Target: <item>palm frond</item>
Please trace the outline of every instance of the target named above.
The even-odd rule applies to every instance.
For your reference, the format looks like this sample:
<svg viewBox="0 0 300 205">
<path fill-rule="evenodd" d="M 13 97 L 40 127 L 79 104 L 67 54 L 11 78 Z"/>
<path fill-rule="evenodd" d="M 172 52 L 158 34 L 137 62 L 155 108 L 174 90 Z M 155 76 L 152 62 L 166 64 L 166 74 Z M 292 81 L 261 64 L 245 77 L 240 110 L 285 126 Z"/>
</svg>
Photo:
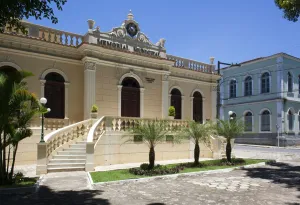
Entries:
<svg viewBox="0 0 300 205">
<path fill-rule="evenodd" d="M 218 135 L 225 137 L 228 140 L 232 139 L 243 133 L 244 131 L 245 126 L 243 121 L 238 119 L 233 119 L 235 120 L 218 120 L 218 124 L 216 127 L 216 128 Z"/>
</svg>

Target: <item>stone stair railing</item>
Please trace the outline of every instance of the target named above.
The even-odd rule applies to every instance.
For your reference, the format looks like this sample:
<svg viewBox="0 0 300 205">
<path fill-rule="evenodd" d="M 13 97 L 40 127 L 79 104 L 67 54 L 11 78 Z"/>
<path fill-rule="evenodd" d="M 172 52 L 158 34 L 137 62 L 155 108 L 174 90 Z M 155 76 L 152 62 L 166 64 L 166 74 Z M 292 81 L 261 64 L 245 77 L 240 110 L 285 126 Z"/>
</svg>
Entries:
<svg viewBox="0 0 300 205">
<path fill-rule="evenodd" d="M 192 60 L 175 56 L 169 55 L 167 55 L 167 59 L 175 61 L 174 63 L 174 67 L 183 68 L 200 72 L 208 73 L 210 74 L 214 73 L 215 67 L 216 66 L 212 64 L 208 64 Z"/>
<path fill-rule="evenodd" d="M 41 142 L 38 144 L 37 155 L 38 153 L 37 162 L 37 170 L 36 170 L 38 174 L 42 174 L 47 173 L 47 165 L 49 158 L 50 158 L 59 151 L 63 149 L 76 141 L 81 140 L 85 140 L 89 130 L 92 126 L 93 121 L 90 119 L 88 119 L 62 128 L 52 132 L 44 137 L 45 142 Z"/>
<path fill-rule="evenodd" d="M 55 29 L 35 24 L 24 21 L 22 21 L 22 23 L 25 27 L 27 31 L 27 32 L 26 36 L 29 37 L 34 38 L 53 43 L 61 44 L 64 45 L 77 47 L 78 46 L 83 43 L 83 35 L 81 35 L 73 33 Z M 5 33 L 11 34 L 26 35 L 21 33 L 21 31 L 16 32 L 13 28 L 10 28 L 6 27 L 5 29 Z"/>
</svg>

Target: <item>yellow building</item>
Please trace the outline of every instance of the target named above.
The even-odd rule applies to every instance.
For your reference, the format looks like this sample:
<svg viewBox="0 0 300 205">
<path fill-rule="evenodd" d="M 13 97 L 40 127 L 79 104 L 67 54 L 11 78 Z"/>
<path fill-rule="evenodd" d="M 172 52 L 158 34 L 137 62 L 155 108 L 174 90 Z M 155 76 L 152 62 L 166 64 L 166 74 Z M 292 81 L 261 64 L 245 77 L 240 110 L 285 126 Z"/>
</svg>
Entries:
<svg viewBox="0 0 300 205">
<path fill-rule="evenodd" d="M 99 27 L 94 28 L 95 21 L 88 19 L 88 30 L 86 34 L 82 35 L 54 29 L 26 22 L 23 23 L 29 31 L 27 35 L 16 33 L 8 29 L 0 36 L 0 69 L 13 69 L 30 71 L 35 75 L 28 80 L 29 89 L 40 97 L 45 97 L 47 101 L 46 107 L 51 108 L 51 112 L 46 115 L 45 125 L 48 133 L 59 128 L 74 125 L 90 118 L 92 104 L 98 105 L 98 119 L 104 116 L 132 119 L 168 118 L 168 109 L 171 104 L 176 109 L 175 121 L 194 120 L 201 122 L 208 120 L 214 120 L 216 113 L 216 93 L 213 89 L 219 76 L 215 73 L 214 58 L 210 58 L 208 63 L 199 62 L 167 54 L 165 46 L 165 40 L 161 39 L 154 45 L 142 31 L 139 24 L 135 21 L 131 11 L 120 27 L 114 28 L 108 32 L 101 31 Z M 39 119 L 31 125 L 36 131 L 33 137 L 22 142 L 17 159 L 17 164 L 26 164 L 35 163 L 37 150 L 36 145 L 39 141 L 40 124 Z M 166 159 L 189 157 L 169 154 L 157 158 Z M 127 162 L 118 158 L 107 164 Z M 48 153 L 46 158 L 47 164 L 53 154 Z M 132 161 L 147 160 L 142 157 Z M 105 160 L 100 162 L 94 164 L 103 164 Z M 57 151 L 57 146 L 51 150 Z"/>
</svg>

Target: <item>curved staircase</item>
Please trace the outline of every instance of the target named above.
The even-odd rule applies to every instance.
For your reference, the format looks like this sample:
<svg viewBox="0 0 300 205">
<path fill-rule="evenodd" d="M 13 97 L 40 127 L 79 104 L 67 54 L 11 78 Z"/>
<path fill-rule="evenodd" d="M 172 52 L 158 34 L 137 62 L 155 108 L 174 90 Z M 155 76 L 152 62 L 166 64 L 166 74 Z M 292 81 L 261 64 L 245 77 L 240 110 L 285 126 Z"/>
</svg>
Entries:
<svg viewBox="0 0 300 205">
<path fill-rule="evenodd" d="M 69 147 L 62 150 L 63 151 L 58 151 L 56 155 L 53 155 L 52 159 L 49 160 L 47 167 L 47 171 L 50 172 L 74 171 L 83 171 L 85 170 L 86 158 L 86 141 L 79 141 L 74 144 L 69 145 Z"/>
</svg>

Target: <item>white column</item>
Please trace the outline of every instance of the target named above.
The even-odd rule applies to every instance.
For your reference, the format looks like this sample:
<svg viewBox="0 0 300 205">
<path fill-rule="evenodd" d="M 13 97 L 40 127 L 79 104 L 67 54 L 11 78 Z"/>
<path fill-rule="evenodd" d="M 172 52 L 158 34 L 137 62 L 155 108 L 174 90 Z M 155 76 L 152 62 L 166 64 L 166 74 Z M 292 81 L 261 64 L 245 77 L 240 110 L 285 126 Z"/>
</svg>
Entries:
<svg viewBox="0 0 300 205">
<path fill-rule="evenodd" d="M 216 105 L 217 101 L 217 94 L 216 90 L 212 87 L 211 88 L 211 120 L 214 121 L 216 120 L 216 116 L 217 108 L 216 109 L 217 103 Z M 205 110 L 204 107 L 204 101 L 203 104 L 203 111 Z M 221 118 L 220 115 L 219 118 Z"/>
<path fill-rule="evenodd" d="M 144 92 L 145 88 L 140 88 L 140 118 L 143 118 L 144 116 Z"/>
<path fill-rule="evenodd" d="M 89 119 L 90 117 L 90 110 L 93 104 L 95 104 L 95 100 L 96 74 L 96 63 L 92 62 L 85 62 L 84 65 L 85 68 L 84 73 L 84 119 Z"/>
<path fill-rule="evenodd" d="M 277 88 L 276 92 L 277 92 L 279 97 L 283 97 L 285 94 L 283 92 L 284 88 L 283 77 L 283 57 L 279 57 L 276 59 L 277 69 Z M 272 85 L 269 86 L 272 87 Z M 272 83 L 271 80 L 270 82 Z"/>
<path fill-rule="evenodd" d="M 181 98 L 181 120 L 184 120 L 184 95 L 182 95 Z"/>
<path fill-rule="evenodd" d="M 121 117 L 121 99 L 122 85 L 118 85 L 118 116 Z"/>
<path fill-rule="evenodd" d="M 194 97 L 190 97 L 190 108 L 191 110 L 190 115 L 190 119 L 193 120 L 193 108 L 194 110 L 193 105 L 193 101 Z"/>
<path fill-rule="evenodd" d="M 40 80 L 41 88 L 41 92 L 40 97 L 44 97 L 45 86 L 46 80 Z"/>
<path fill-rule="evenodd" d="M 64 83 L 65 87 L 65 119 L 69 119 L 68 116 L 69 102 L 68 104 L 69 100 L 68 89 L 70 83 L 68 82 L 66 82 Z"/>
<path fill-rule="evenodd" d="M 162 118 L 167 118 L 168 114 L 168 110 L 170 101 L 168 92 L 169 88 L 169 75 L 165 75 L 163 76 L 162 85 Z"/>
<path fill-rule="evenodd" d="M 205 99 L 207 98 L 203 97 L 202 100 L 202 115 L 203 123 L 207 122 L 206 121 L 206 113 L 205 104 L 206 106 Z"/>
</svg>

